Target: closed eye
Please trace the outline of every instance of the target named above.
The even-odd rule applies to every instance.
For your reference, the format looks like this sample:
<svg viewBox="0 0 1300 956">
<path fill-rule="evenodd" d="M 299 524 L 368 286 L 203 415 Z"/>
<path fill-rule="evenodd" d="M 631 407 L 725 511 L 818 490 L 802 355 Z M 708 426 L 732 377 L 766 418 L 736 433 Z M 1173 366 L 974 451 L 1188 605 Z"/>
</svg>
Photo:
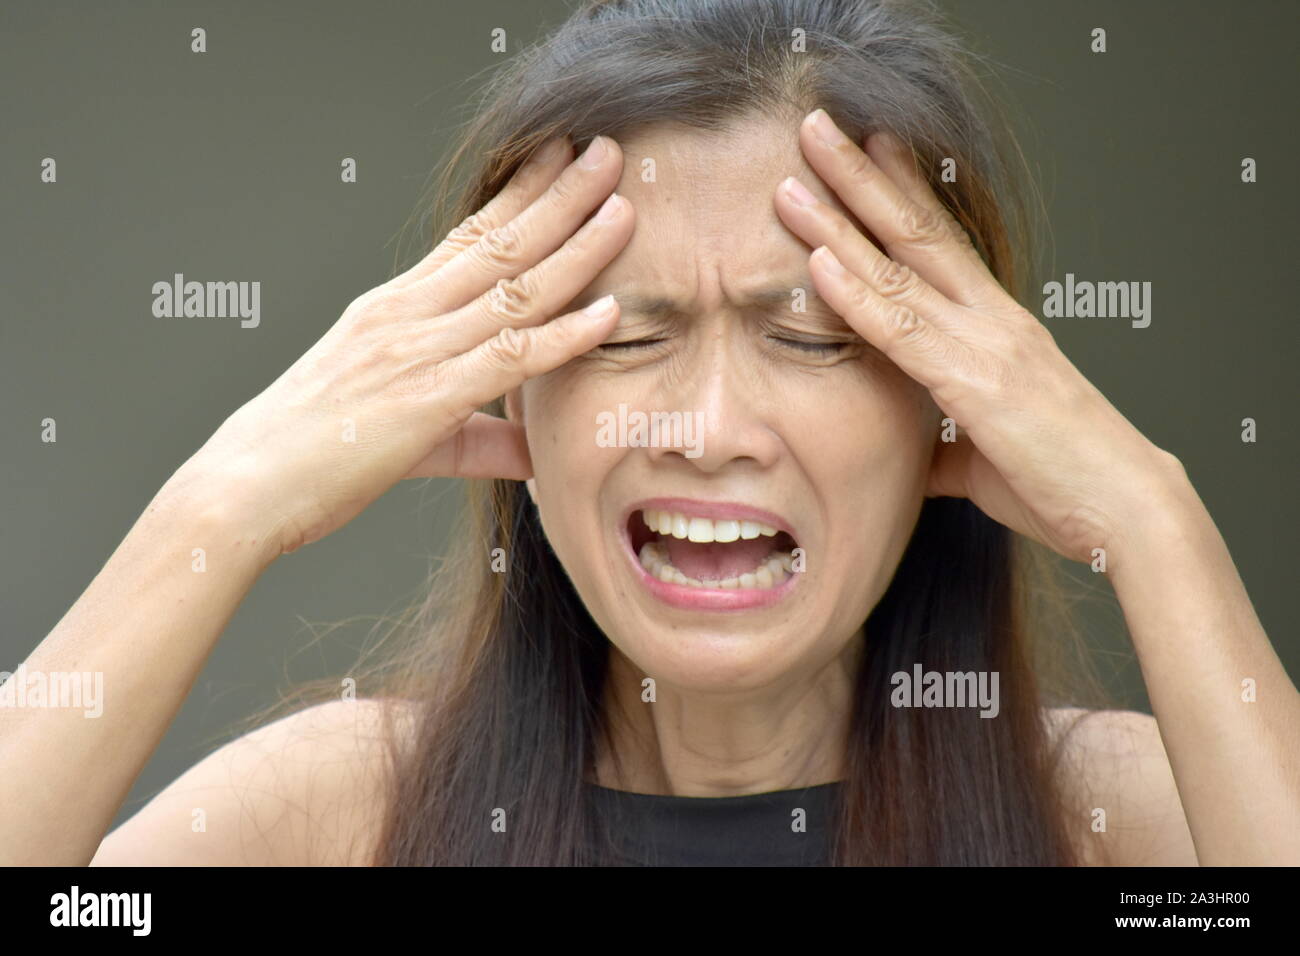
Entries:
<svg viewBox="0 0 1300 956">
<path fill-rule="evenodd" d="M 818 354 L 837 354 L 850 344 L 845 342 L 821 342 L 791 339 L 779 337 L 770 337 L 776 342 L 799 351 Z M 596 348 L 602 350 L 632 350 L 654 346 L 663 343 L 665 339 L 641 339 L 610 343 L 605 343 Z"/>
<path fill-rule="evenodd" d="M 631 340 L 623 342 L 605 343 L 597 347 L 597 349 L 612 350 L 622 350 L 642 348 L 659 344 L 666 340 L 660 339 L 642 339 L 638 340 Z"/>
<path fill-rule="evenodd" d="M 835 354 L 847 347 L 849 343 L 841 342 L 821 342 L 772 337 L 774 341 L 795 349 L 801 351 L 820 354 Z"/>
</svg>

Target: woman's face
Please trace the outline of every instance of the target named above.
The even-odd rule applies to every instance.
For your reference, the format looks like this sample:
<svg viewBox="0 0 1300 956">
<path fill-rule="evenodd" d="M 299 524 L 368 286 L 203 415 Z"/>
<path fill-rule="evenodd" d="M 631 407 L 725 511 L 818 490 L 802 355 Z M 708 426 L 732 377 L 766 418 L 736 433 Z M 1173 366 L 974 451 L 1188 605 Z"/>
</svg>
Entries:
<svg viewBox="0 0 1300 956">
<path fill-rule="evenodd" d="M 635 207 L 636 229 L 629 243 L 570 308 L 613 292 L 622 304 L 620 322 L 606 342 L 648 344 L 598 349 L 524 385 L 509 401 L 510 414 L 525 426 L 534 469 L 533 492 L 548 539 L 594 620 L 640 673 L 684 690 L 754 690 L 804 678 L 843 653 L 890 581 L 918 516 L 939 416 L 927 393 L 866 343 L 816 295 L 806 264 L 810 249 L 781 223 L 774 210 L 774 189 L 793 173 L 822 199 L 844 208 L 803 160 L 794 129 L 757 122 L 725 135 L 661 126 L 621 142 L 626 168 L 617 189 Z M 638 434 L 637 419 L 655 412 L 679 414 L 658 429 Z M 651 299 L 669 303 L 660 310 L 643 308 Z"/>
</svg>

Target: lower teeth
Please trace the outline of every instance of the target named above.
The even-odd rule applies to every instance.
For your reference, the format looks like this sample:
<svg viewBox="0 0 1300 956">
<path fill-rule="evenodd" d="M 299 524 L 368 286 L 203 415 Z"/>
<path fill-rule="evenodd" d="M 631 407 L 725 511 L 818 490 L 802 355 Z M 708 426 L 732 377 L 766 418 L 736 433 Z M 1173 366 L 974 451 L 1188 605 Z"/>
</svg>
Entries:
<svg viewBox="0 0 1300 956">
<path fill-rule="evenodd" d="M 779 586 L 792 571 L 793 559 L 791 552 L 774 551 L 752 572 L 719 581 L 711 579 L 703 580 L 688 577 L 668 562 L 666 550 L 662 544 L 656 541 L 650 541 L 643 545 L 639 553 L 640 563 L 648 573 L 664 582 L 700 588 L 743 589 L 765 589 Z"/>
</svg>

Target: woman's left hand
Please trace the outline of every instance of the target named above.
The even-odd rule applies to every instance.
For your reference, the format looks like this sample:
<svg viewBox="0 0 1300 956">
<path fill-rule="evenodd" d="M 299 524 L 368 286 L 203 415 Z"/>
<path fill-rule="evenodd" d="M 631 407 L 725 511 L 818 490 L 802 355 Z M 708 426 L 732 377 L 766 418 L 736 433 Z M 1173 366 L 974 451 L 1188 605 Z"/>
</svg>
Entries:
<svg viewBox="0 0 1300 956">
<path fill-rule="evenodd" d="M 1177 459 L 1148 442 L 1067 360 L 1041 323 L 1004 290 L 916 169 L 910 152 L 888 136 L 869 137 L 865 152 L 842 135 L 824 143 L 813 126 L 825 114 L 817 110 L 801 125 L 801 146 L 817 176 L 884 248 L 884 253 L 845 215 L 825 202 L 800 203 L 789 178 L 777 190 L 777 213 L 794 233 L 814 247 L 809 264 L 817 292 L 852 328 L 928 391 L 941 411 L 965 429 L 965 439 L 937 445 L 926 494 L 969 498 L 990 517 L 1074 560 L 1089 561 L 1100 547 L 1137 654 L 1155 719 L 1115 711 L 1092 753 L 1103 769 L 1086 785 L 1104 790 L 1103 802 L 1134 808 L 1159 825 L 1153 830 L 1127 830 L 1112 848 L 1124 865 L 1181 864 L 1193 858 L 1202 865 L 1294 865 L 1300 861 L 1300 775 L 1294 757 L 1300 734 L 1300 697 L 1267 638 L 1224 543 Z M 1246 684 L 1270 691 L 1245 698 Z M 1131 837 L 1144 831 L 1154 843 Z"/>
<path fill-rule="evenodd" d="M 802 122 L 799 138 L 811 168 L 884 247 L 887 256 L 839 210 L 806 194 L 801 204 L 797 179 L 786 179 L 777 190 L 777 214 L 793 232 L 817 250 L 809 258 L 817 293 L 863 338 L 929 391 L 939 409 L 963 430 L 967 440 L 938 443 L 926 495 L 969 498 L 990 517 L 1076 561 L 1092 561 L 1094 548 L 1106 549 L 1108 563 L 1150 516 L 1185 506 L 1188 483 L 1179 461 L 1143 437 L 1067 359 L 1044 326 L 1001 287 L 961 228 L 916 169 L 910 151 L 894 137 L 879 133 L 868 138 L 865 153 L 819 109 Z"/>
</svg>

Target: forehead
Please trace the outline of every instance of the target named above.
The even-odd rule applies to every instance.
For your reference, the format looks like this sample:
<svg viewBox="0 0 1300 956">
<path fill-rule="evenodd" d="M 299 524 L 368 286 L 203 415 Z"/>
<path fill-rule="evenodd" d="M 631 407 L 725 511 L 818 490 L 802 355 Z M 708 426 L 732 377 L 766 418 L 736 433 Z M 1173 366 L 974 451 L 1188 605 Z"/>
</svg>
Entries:
<svg viewBox="0 0 1300 956">
<path fill-rule="evenodd" d="M 756 118 L 748 121 L 740 120 L 727 129 L 716 131 L 704 130 L 679 124 L 656 124 L 620 138 L 625 160 L 624 174 L 620 185 L 649 199 L 667 192 L 683 195 L 744 198 L 755 186 L 778 183 L 785 175 L 810 172 L 798 143 L 796 126 L 788 127 L 771 120 Z M 651 181 L 645 174 L 647 160 L 654 161 L 656 177 Z"/>
<path fill-rule="evenodd" d="M 757 118 L 724 131 L 708 131 L 663 123 L 617 139 L 624 154 L 624 168 L 617 190 L 636 208 L 635 232 L 624 249 L 590 287 L 591 298 L 612 291 L 670 295 L 684 300 L 707 294 L 711 287 L 724 297 L 770 286 L 772 280 L 806 276 L 810 246 L 788 229 L 775 212 L 775 191 L 784 177 L 795 175 L 820 199 L 847 213 L 842 203 L 805 162 L 798 140 L 798 125 Z"/>
</svg>

